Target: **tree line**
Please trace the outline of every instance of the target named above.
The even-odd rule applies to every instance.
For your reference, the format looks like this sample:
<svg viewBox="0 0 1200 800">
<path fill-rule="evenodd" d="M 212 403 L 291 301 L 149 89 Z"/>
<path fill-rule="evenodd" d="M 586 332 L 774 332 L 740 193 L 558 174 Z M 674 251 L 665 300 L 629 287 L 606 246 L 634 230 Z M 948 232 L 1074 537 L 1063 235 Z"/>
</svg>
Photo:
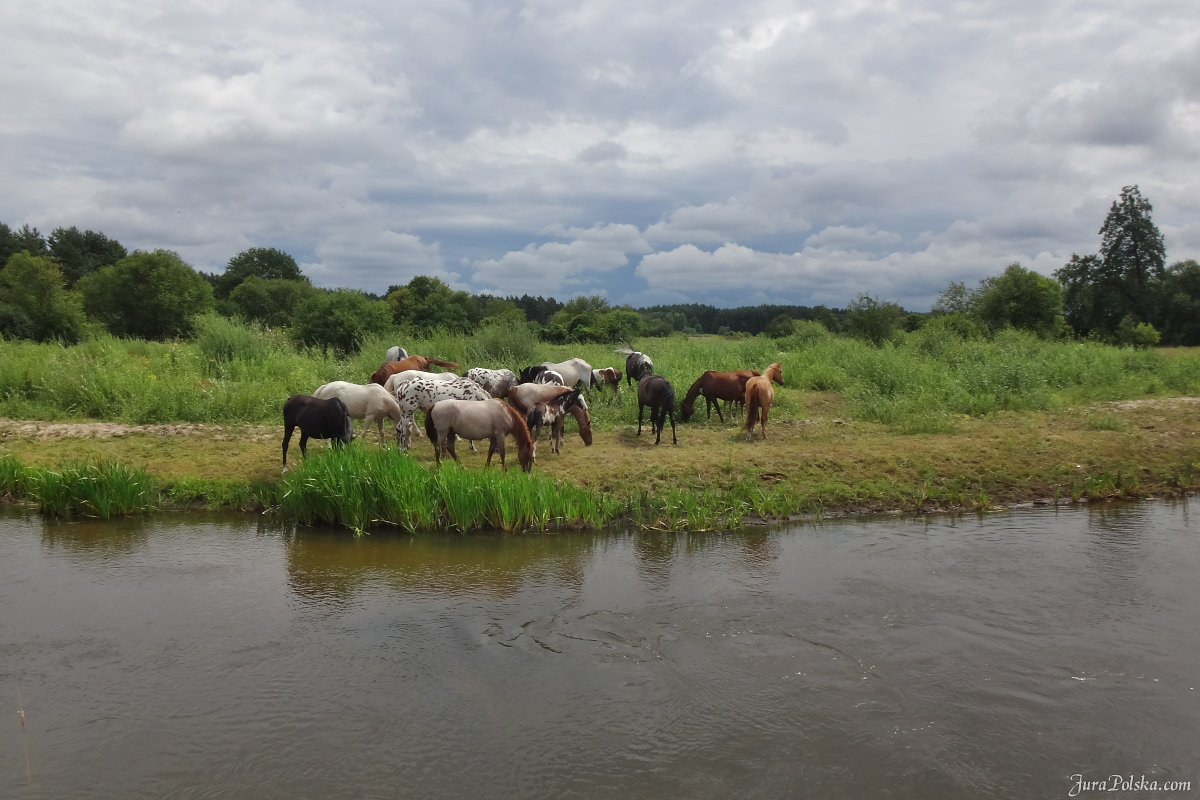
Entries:
<svg viewBox="0 0 1200 800">
<path fill-rule="evenodd" d="M 973 288 L 954 281 L 940 293 L 931 313 L 915 313 L 864 292 L 842 309 L 770 304 L 725 309 L 703 304 L 660 305 L 644 308 L 613 306 L 601 297 L 576 297 L 566 302 L 531 295 L 501 297 L 455 290 L 436 277 L 418 276 L 379 295 L 356 290 L 315 288 L 291 255 L 275 248 L 252 247 L 232 257 L 222 273 L 200 273 L 170 250 L 129 251 L 117 241 L 95 231 L 56 227 L 47 237 L 27 224 L 16 230 L 0 224 L 0 336 L 72 343 L 102 329 L 118 336 L 161 339 L 189 336 L 196 316 L 213 312 L 288 331 L 299 344 L 349 352 L 367 336 L 393 329 L 425 333 L 438 329 L 464 333 L 495 325 L 522 325 L 550 342 L 623 342 L 637 337 L 700 334 L 789 336 L 844 332 L 880 344 L 932 323 L 965 337 L 985 337 L 1005 328 L 1025 329 L 1045 338 L 1089 338 L 1133 346 L 1200 344 L 1200 265 L 1191 259 L 1167 266 L 1163 236 L 1151 219 L 1152 206 L 1133 185 L 1123 188 L 1101 227 L 1099 253 L 1074 256 L 1050 279 L 1014 263 Z"/>
</svg>

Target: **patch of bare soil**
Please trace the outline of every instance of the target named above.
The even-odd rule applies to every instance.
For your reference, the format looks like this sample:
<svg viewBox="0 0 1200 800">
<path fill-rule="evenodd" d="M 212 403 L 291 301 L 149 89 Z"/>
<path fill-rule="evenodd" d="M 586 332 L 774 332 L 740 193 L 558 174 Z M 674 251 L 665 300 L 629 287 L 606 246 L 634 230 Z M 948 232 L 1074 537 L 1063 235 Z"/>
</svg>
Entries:
<svg viewBox="0 0 1200 800">
<path fill-rule="evenodd" d="M 1107 406 L 1120 410 L 1127 410 L 1141 408 L 1175 408 L 1192 405 L 1200 405 L 1200 397 L 1174 397 L 1172 398 L 1154 398 L 1109 402 Z"/>
<path fill-rule="evenodd" d="M 0 419 L 0 439 L 15 438 L 34 440 L 54 440 L 68 438 L 94 438 L 103 439 L 138 434 L 165 438 L 175 436 L 199 436 L 216 440 L 262 440 L 278 438 L 279 434 L 277 427 L 269 426 L 227 426 L 192 424 L 133 425 L 105 422 L 69 423 Z"/>
</svg>

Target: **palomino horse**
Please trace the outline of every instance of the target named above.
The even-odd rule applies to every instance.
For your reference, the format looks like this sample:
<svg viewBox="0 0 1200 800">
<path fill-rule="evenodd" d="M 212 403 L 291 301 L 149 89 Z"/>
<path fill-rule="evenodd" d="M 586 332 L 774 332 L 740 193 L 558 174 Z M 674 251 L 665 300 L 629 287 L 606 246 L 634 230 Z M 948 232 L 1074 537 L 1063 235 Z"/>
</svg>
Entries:
<svg viewBox="0 0 1200 800">
<path fill-rule="evenodd" d="M 639 407 L 638 426 L 638 436 L 641 432 L 644 407 L 649 406 L 652 430 L 656 435 L 656 444 L 660 443 L 661 433 L 665 425 L 666 416 L 670 415 L 673 444 L 677 444 L 674 414 L 675 393 L 672 385 L 663 376 L 649 375 L 639 380 L 637 390 Z"/>
<path fill-rule="evenodd" d="M 416 379 L 405 382 L 396 389 L 396 400 L 403 418 L 396 425 L 397 444 L 406 451 L 410 448 L 412 433 L 416 428 L 414 417 L 416 409 L 426 410 L 436 402 L 448 399 L 479 401 L 492 399 L 488 393 L 472 381 L 461 377 L 451 381 Z"/>
<path fill-rule="evenodd" d="M 551 452 L 558 454 L 563 443 L 565 424 L 565 416 L 569 413 L 576 414 L 579 421 L 581 432 L 586 426 L 590 438 L 590 419 L 580 418 L 587 413 L 587 406 L 580 390 L 569 390 L 546 402 L 540 402 L 531 407 L 525 415 L 526 422 L 531 432 L 535 446 L 540 437 L 541 428 L 546 425 L 551 425 Z"/>
<path fill-rule="evenodd" d="M 549 404 L 574 391 L 568 387 L 534 384 L 521 384 L 510 390 L 508 398 L 513 407 L 522 414 L 527 414 L 533 406 L 539 403 Z M 569 406 L 564 406 L 564 410 L 574 416 L 577 422 L 580 436 L 586 446 L 590 446 L 593 440 L 589 409 L 581 395 L 579 401 Z M 561 419 L 557 424 L 562 425 Z"/>
<path fill-rule="evenodd" d="M 532 468 L 534 459 L 532 439 L 524 420 L 518 412 L 501 401 L 489 398 L 486 402 L 477 402 L 448 399 L 437 402 L 427 412 L 425 422 L 426 432 L 435 450 L 435 458 L 439 466 L 443 449 L 447 450 L 454 460 L 458 460 L 454 445 L 456 435 L 472 440 L 488 438 L 490 443 L 486 465 L 490 467 L 492 455 L 498 451 L 502 469 L 506 470 L 505 457 L 505 437 L 512 434 L 517 447 L 519 465 L 528 473 Z"/>
<path fill-rule="evenodd" d="M 302 455 L 306 457 L 306 445 L 309 438 L 326 439 L 333 439 L 344 445 L 352 440 L 353 423 L 347 407 L 340 399 L 334 398 L 325 400 L 308 395 L 296 395 L 289 398 L 283 406 L 283 412 L 285 429 L 282 450 L 283 467 L 286 472 L 286 458 L 289 445 L 294 430 L 297 426 L 301 429 L 300 446 Z"/>
<path fill-rule="evenodd" d="M 650 358 L 643 353 L 626 348 L 619 348 L 613 352 L 626 355 L 626 373 L 627 385 L 653 374 L 653 364 Z"/>
<path fill-rule="evenodd" d="M 518 385 L 517 376 L 509 369 L 494 370 L 482 368 L 471 368 L 462 376 L 475 382 L 488 392 L 494 398 L 505 398 L 512 387 Z"/>
<path fill-rule="evenodd" d="M 451 372 L 445 372 L 437 373 L 418 370 L 406 370 L 389 376 L 382 386 L 389 393 L 394 395 L 396 389 L 400 384 L 413 379 L 421 378 L 433 380 L 455 380 L 458 376 Z"/>
<path fill-rule="evenodd" d="M 566 361 L 557 363 L 543 362 L 542 366 L 561 375 L 565 386 L 572 388 L 581 383 L 584 389 L 591 388 L 592 366 L 581 358 L 573 358 Z"/>
<path fill-rule="evenodd" d="M 377 423 L 380 445 L 384 444 L 382 429 L 382 419 L 387 416 L 397 423 L 401 420 L 400 409 L 394 397 L 382 387 L 375 384 L 360 385 L 342 381 L 335 381 L 319 387 L 313 392 L 313 396 L 321 399 L 338 398 L 345 404 L 352 419 L 364 420 L 363 435 L 364 441 L 369 427 L 373 423 Z"/>
<path fill-rule="evenodd" d="M 383 386 L 390 375 L 411 369 L 427 371 L 431 365 L 441 366 L 446 369 L 455 370 L 460 367 L 457 363 L 441 361 L 417 355 L 413 355 L 399 361 L 386 362 L 370 376 L 370 382 Z"/>
<path fill-rule="evenodd" d="M 760 375 L 758 371 L 742 370 L 733 372 L 723 372 L 707 371 L 691 385 L 681 405 L 681 416 L 683 421 L 688 421 L 694 412 L 694 404 L 697 396 L 703 396 L 706 401 L 707 419 L 711 419 L 711 411 L 715 406 L 722 424 L 723 420 L 719 401 L 725 400 L 728 408 L 730 403 L 738 404 L 743 402 L 746 383 L 752 377 Z"/>
<path fill-rule="evenodd" d="M 406 350 L 399 346 L 393 346 L 386 351 L 385 358 L 385 362 L 398 361 L 408 358 L 408 354 Z"/>
<path fill-rule="evenodd" d="M 761 414 L 761 424 L 763 439 L 766 440 L 766 424 L 770 408 L 773 402 L 774 392 L 771 386 L 771 380 L 782 386 L 783 382 L 780 363 L 776 362 L 770 365 L 761 376 L 751 378 L 746 384 L 745 401 L 747 412 L 747 421 L 744 429 L 747 441 L 752 441 L 754 425 L 758 422 Z"/>
</svg>

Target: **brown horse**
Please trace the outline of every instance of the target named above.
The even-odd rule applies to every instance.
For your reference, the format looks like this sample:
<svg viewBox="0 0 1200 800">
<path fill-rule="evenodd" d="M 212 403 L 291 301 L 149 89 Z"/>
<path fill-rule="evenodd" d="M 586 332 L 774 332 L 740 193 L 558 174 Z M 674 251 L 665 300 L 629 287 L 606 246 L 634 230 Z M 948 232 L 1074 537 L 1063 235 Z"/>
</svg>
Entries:
<svg viewBox="0 0 1200 800">
<path fill-rule="evenodd" d="M 723 420 L 719 400 L 725 400 L 728 410 L 731 403 L 738 404 L 744 401 L 746 383 L 749 379 L 760 375 L 759 371 L 748 370 L 730 372 L 706 371 L 689 389 L 681 405 L 682 421 L 688 421 L 694 412 L 694 404 L 697 396 L 703 396 L 706 401 L 707 419 L 711 419 L 711 411 L 715 406 L 722 424 Z"/>
<path fill-rule="evenodd" d="M 458 462 L 454 446 L 456 435 L 470 440 L 489 438 L 490 444 L 486 465 L 490 467 L 492 457 L 498 450 L 502 469 L 506 471 L 505 458 L 505 437 L 512 434 L 517 447 L 519 464 L 524 471 L 529 472 L 534 462 L 533 443 L 525 421 L 519 413 L 499 400 L 469 401 L 448 399 L 435 403 L 426 415 L 425 426 L 427 434 L 435 449 L 435 458 L 439 466 L 444 449 Z"/>
<path fill-rule="evenodd" d="M 459 369 L 459 363 L 447 362 L 421 356 L 414 355 L 399 361 L 386 362 L 370 376 L 370 382 L 383 386 L 389 376 L 407 370 L 415 370 L 428 371 L 430 365 L 437 365 L 446 369 L 455 370 Z"/>
<path fill-rule="evenodd" d="M 774 392 L 771 386 L 771 380 L 782 386 L 783 382 L 780 363 L 776 362 L 770 365 L 761 376 L 750 378 L 746 385 L 745 398 L 745 403 L 747 410 L 747 421 L 744 429 L 747 441 L 752 441 L 754 424 L 758 423 L 761 413 L 761 425 L 764 441 L 766 437 L 766 425 L 769 411 L 774 399 Z"/>
<path fill-rule="evenodd" d="M 656 445 L 660 443 L 662 430 L 665 426 L 665 420 L 669 415 L 672 426 L 672 436 L 673 444 L 677 444 L 674 413 L 675 393 L 672 385 L 663 377 L 656 375 L 647 375 L 638 381 L 637 389 L 639 408 L 638 430 L 637 435 L 641 433 L 644 406 L 650 406 L 650 421 L 652 430 L 656 435 Z"/>
<path fill-rule="evenodd" d="M 561 386 L 527 383 L 513 387 L 509 392 L 508 398 L 513 407 L 522 414 L 527 414 L 537 403 L 553 403 L 565 395 L 569 395 L 574 390 Z M 577 422 L 580 436 L 586 446 L 590 446 L 593 440 L 590 413 L 584 400 L 581 396 L 578 401 L 564 406 L 564 410 L 574 416 Z M 562 419 L 555 424 L 562 425 Z"/>
<path fill-rule="evenodd" d="M 586 416 L 587 406 L 580 390 L 571 390 L 545 402 L 539 402 L 532 406 L 525 414 L 526 423 L 530 430 L 535 446 L 540 437 L 540 429 L 546 425 L 551 425 L 551 452 L 558 454 L 563 443 L 565 424 L 565 416 L 569 413 L 575 415 L 580 425 L 581 434 L 586 429 L 590 438 L 590 417 Z"/>
</svg>

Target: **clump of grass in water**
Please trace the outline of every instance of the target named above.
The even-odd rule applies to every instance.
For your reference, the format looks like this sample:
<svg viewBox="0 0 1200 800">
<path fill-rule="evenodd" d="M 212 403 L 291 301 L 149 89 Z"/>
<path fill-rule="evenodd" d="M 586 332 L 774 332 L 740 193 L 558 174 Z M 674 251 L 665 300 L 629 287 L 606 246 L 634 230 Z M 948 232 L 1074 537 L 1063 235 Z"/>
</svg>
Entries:
<svg viewBox="0 0 1200 800">
<path fill-rule="evenodd" d="M 151 510 L 159 506 L 161 499 L 152 479 L 145 471 L 110 462 L 89 462 L 67 465 L 57 470 L 27 466 L 11 456 L 0 458 L 0 490 L 17 498 L 36 502 L 41 513 L 50 517 L 91 516 L 106 519 Z"/>
<path fill-rule="evenodd" d="M 515 469 L 505 472 L 496 469 L 476 471 L 448 462 L 432 472 L 393 451 L 371 450 L 352 445 L 340 451 L 332 450 L 311 457 L 285 477 L 280 499 L 280 510 L 305 524 L 328 523 L 362 530 L 374 524 L 391 524 L 411 531 L 450 528 L 466 531 L 478 529 L 532 530 L 579 525 L 600 526 L 624 510 L 617 500 L 536 473 L 527 474 Z"/>
</svg>

